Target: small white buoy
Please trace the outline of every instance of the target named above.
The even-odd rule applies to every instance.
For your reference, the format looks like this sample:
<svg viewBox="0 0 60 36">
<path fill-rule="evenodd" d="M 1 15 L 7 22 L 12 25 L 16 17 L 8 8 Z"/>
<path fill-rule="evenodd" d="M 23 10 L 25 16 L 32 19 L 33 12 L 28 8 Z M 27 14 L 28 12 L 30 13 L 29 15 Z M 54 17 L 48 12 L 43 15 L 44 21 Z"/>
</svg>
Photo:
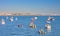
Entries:
<svg viewBox="0 0 60 36">
<path fill-rule="evenodd" d="M 4 19 L 2 19 L 2 23 L 4 26 L 5 22 Z"/>
<path fill-rule="evenodd" d="M 35 20 L 37 20 L 37 17 L 35 17 Z"/>
</svg>

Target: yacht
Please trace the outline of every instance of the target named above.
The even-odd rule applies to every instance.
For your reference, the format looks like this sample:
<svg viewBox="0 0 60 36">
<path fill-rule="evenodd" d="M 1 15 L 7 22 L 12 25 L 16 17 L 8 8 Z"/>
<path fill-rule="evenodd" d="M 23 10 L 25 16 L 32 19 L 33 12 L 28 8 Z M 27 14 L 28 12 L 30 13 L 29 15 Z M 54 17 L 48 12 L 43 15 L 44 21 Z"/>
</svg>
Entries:
<svg viewBox="0 0 60 36">
<path fill-rule="evenodd" d="M 47 31 L 49 31 L 47 32 L 51 31 L 51 25 L 50 24 L 46 24 L 45 26 Z"/>
<path fill-rule="evenodd" d="M 36 28 L 36 26 L 32 21 L 30 24 L 30 28 Z"/>
</svg>

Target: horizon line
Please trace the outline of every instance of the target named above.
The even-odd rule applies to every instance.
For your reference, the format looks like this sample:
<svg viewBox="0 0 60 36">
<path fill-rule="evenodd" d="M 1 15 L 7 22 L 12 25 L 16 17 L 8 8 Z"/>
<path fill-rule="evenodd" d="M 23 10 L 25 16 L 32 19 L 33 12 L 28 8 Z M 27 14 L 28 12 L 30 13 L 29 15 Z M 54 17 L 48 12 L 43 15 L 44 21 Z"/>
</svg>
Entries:
<svg viewBox="0 0 60 36">
<path fill-rule="evenodd" d="M 0 16 L 17 16 L 21 15 L 24 16 L 22 15 L 27 16 L 34 16 L 32 15 L 37 16 L 60 16 L 60 14 L 48 13 L 49 14 L 43 13 L 38 13 L 40 14 L 32 13 L 26 13 L 14 12 L 0 12 Z"/>
</svg>

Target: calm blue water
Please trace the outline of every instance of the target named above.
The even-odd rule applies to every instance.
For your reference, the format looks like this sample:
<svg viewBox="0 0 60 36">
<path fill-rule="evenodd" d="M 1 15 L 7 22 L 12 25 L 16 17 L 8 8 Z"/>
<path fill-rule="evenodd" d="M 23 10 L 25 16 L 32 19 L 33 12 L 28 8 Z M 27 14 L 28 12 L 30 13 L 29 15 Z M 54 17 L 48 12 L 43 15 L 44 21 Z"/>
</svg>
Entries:
<svg viewBox="0 0 60 36">
<path fill-rule="evenodd" d="M 41 34 L 39 34 L 38 30 L 42 28 L 42 30 L 43 28 L 46 33 L 45 28 L 45 24 L 47 24 L 47 22 L 46 22 L 48 18 L 48 16 L 38 16 L 37 15 L 38 19 L 34 21 L 34 23 L 37 27 L 35 29 L 31 29 L 29 26 L 31 21 L 31 18 L 36 17 L 34 16 L 13 16 L 14 17 L 14 21 L 12 22 L 8 20 L 12 17 L 12 16 L 8 16 L 8 19 L 6 19 L 6 16 L 0 16 L 0 36 L 41 36 Z M 52 16 L 50 17 L 54 17 L 55 20 L 53 21 L 51 21 L 50 26 L 51 24 L 52 28 L 51 32 L 48 32 L 42 36 L 60 36 L 60 16 Z M 5 21 L 7 23 L 3 25 L 2 26 L 1 21 L 2 17 Z M 21 28 L 20 28 L 16 25 L 21 24 L 24 26 Z M 19 19 L 17 20 L 15 20 L 16 17 Z"/>
</svg>

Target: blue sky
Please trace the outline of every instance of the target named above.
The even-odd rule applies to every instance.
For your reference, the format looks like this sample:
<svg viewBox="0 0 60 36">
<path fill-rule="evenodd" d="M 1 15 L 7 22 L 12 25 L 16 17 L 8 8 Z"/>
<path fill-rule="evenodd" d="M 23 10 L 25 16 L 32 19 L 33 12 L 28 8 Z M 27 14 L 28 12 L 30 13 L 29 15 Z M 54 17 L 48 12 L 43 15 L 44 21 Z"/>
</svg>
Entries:
<svg viewBox="0 0 60 36">
<path fill-rule="evenodd" d="M 60 0 L 0 0 L 0 12 L 15 12 L 28 13 L 55 13 L 60 14 Z"/>
</svg>

